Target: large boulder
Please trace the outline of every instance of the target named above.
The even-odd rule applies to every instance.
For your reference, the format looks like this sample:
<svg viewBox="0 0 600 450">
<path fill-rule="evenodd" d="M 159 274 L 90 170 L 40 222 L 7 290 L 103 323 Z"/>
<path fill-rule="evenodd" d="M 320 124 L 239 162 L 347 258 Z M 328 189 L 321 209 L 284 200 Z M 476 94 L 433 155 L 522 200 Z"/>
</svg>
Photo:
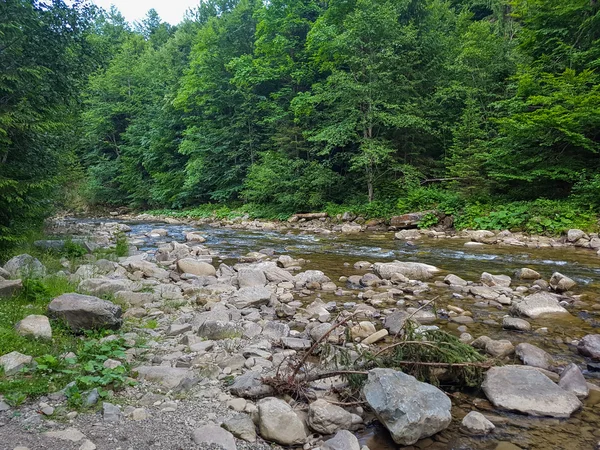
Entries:
<svg viewBox="0 0 600 450">
<path fill-rule="evenodd" d="M 568 291 L 576 286 L 576 282 L 570 278 L 558 272 L 555 272 L 550 279 L 549 283 L 551 288 L 555 291 L 560 293 Z"/>
<path fill-rule="evenodd" d="M 15 329 L 19 335 L 43 339 L 52 339 L 52 329 L 48 317 L 43 315 L 29 315 L 15 325 Z"/>
<path fill-rule="evenodd" d="M 237 450 L 237 448 L 234 436 L 228 431 L 215 425 L 207 424 L 209 425 L 204 425 L 194 430 L 192 436 L 193 441 L 202 448 L 213 448 L 216 446 L 224 450 Z"/>
<path fill-rule="evenodd" d="M 64 320 L 69 327 L 75 331 L 81 331 L 93 329 L 119 329 L 122 323 L 122 311 L 121 307 L 109 301 L 92 296 L 84 295 L 73 293 L 68 293 L 60 296 L 52 300 L 48 307 L 48 314 L 52 317 Z"/>
<path fill-rule="evenodd" d="M 31 356 L 22 354 L 16 351 L 0 356 L 0 366 L 3 370 L 5 375 L 9 376 L 18 373 L 22 369 L 31 364 L 32 364 L 33 360 Z"/>
<path fill-rule="evenodd" d="M 565 390 L 573 393 L 579 398 L 586 398 L 589 394 L 589 388 L 585 379 L 579 367 L 575 364 L 571 363 L 562 371 L 558 385 Z"/>
<path fill-rule="evenodd" d="M 257 402 L 258 412 L 258 426 L 260 434 L 265 440 L 274 442 L 283 445 L 292 445 L 301 444 L 307 439 L 307 433 L 303 422 L 294 411 L 289 404 L 282 400 L 272 397 L 268 397 Z"/>
<path fill-rule="evenodd" d="M 569 314 L 567 310 L 560 305 L 557 296 L 544 292 L 539 292 L 525 297 L 523 300 L 514 302 L 511 307 L 511 312 L 517 315 L 529 317 L 534 319 L 542 316 L 556 314 Z"/>
<path fill-rule="evenodd" d="M 420 382 L 415 378 L 402 372 L 391 369 L 374 369 L 369 372 L 367 382 L 362 390 L 367 402 L 378 418 L 390 432 L 395 442 L 401 445 L 412 445 L 420 439 L 431 436 L 447 428 L 452 420 L 451 411 L 451 401 L 445 393 L 430 384 Z"/>
<path fill-rule="evenodd" d="M 21 279 L 15 280 L 0 280 L 0 297 L 9 297 L 18 294 L 22 289 L 23 285 Z"/>
<path fill-rule="evenodd" d="M 177 264 L 178 269 L 183 273 L 188 273 L 193 275 L 202 276 L 216 276 L 216 268 L 209 263 L 191 258 L 183 258 L 178 261 Z"/>
<path fill-rule="evenodd" d="M 504 366 L 489 368 L 482 386 L 483 390 L 487 397 L 496 407 L 536 416 L 548 416 L 562 418 L 567 418 L 575 411 L 581 407 L 581 403 L 575 395 L 562 389 L 549 378 L 536 369 L 519 366 Z"/>
<path fill-rule="evenodd" d="M 579 342 L 577 347 L 578 351 L 581 355 L 590 357 L 594 359 L 600 359 L 600 334 L 591 334 L 583 337 Z"/>
<path fill-rule="evenodd" d="M 93 295 L 112 295 L 120 291 L 135 290 L 135 284 L 131 281 L 127 279 L 114 278 L 88 278 L 80 282 L 78 286 L 78 291 Z"/>
<path fill-rule="evenodd" d="M 239 397 L 248 398 L 258 398 L 273 394 L 274 391 L 272 387 L 262 382 L 262 373 L 255 371 L 250 371 L 235 378 L 229 389 L 232 394 Z"/>
<path fill-rule="evenodd" d="M 39 260 L 27 254 L 23 254 L 14 257 L 7 262 L 4 266 L 4 270 L 8 272 L 12 278 L 40 278 L 46 276 L 46 268 Z"/>
<path fill-rule="evenodd" d="M 233 305 L 239 309 L 242 309 L 250 307 L 257 307 L 268 304 L 270 300 L 272 292 L 268 287 L 262 286 L 256 286 L 252 287 L 244 287 L 237 291 L 230 301 Z"/>
<path fill-rule="evenodd" d="M 521 343 L 516 346 L 515 351 L 517 357 L 522 361 L 524 365 L 541 368 L 547 370 L 552 366 L 552 357 L 545 351 L 534 345 L 527 343 Z"/>
<path fill-rule="evenodd" d="M 323 399 L 319 399 L 309 405 L 308 416 L 307 422 L 311 429 L 321 434 L 327 435 L 332 434 L 339 430 L 351 428 L 353 424 L 361 422 L 360 417 L 352 414 L 339 406 L 330 403 Z"/>
<path fill-rule="evenodd" d="M 346 430 L 339 430 L 334 437 L 324 442 L 320 447 L 321 450 L 360 450 L 360 444 L 357 438 L 350 432 Z"/>
<path fill-rule="evenodd" d="M 373 270 L 381 279 L 391 279 L 393 275 L 398 274 L 402 275 L 410 279 L 417 280 L 426 280 L 432 277 L 441 270 L 437 268 L 437 267 L 423 263 L 395 261 L 391 263 L 377 263 L 373 264 Z"/>
</svg>

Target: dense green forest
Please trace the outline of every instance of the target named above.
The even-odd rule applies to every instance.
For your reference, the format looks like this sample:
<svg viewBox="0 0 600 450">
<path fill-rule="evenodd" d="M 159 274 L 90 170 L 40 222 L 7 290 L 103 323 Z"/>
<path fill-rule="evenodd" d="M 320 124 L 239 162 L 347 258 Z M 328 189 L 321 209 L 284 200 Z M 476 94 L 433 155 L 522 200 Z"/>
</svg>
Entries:
<svg viewBox="0 0 600 450">
<path fill-rule="evenodd" d="M 92 205 L 141 209 L 188 208 L 209 203 L 238 207 L 257 216 L 270 217 L 325 208 L 334 211 L 354 210 L 371 217 L 418 209 L 438 208 L 456 216 L 458 225 L 503 228 L 520 227 L 537 232 L 556 231 L 573 224 L 590 224 L 600 208 L 600 2 L 589 0 L 206 0 L 175 27 L 163 22 L 152 9 L 142 23 L 128 24 L 117 10 L 103 11 L 83 2 L 0 0 L 0 243 L 17 240 L 54 208 Z"/>
</svg>

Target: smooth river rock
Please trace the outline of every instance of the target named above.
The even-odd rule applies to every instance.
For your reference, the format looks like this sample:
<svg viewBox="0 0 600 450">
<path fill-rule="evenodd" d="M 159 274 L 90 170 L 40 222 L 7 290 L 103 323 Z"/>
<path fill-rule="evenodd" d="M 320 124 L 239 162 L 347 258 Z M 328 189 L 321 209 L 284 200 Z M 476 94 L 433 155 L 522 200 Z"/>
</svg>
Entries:
<svg viewBox="0 0 600 450">
<path fill-rule="evenodd" d="M 600 359 L 600 334 L 591 334 L 583 337 L 579 342 L 577 348 L 578 351 L 581 355 L 590 357 L 594 359 Z"/>
<path fill-rule="evenodd" d="M 339 406 L 330 403 L 323 399 L 319 399 L 309 405 L 308 416 L 307 422 L 311 429 L 321 434 L 328 435 L 332 434 L 341 429 L 348 429 L 352 427 L 353 423 L 360 423 L 360 417 L 354 415 Z"/>
<path fill-rule="evenodd" d="M 534 369 L 529 369 L 518 366 L 504 366 L 489 368 L 482 386 L 483 390 L 488 399 L 497 407 L 535 416 L 548 416 L 560 418 L 568 418 L 575 411 L 579 409 L 582 405 L 578 398 L 573 394 L 564 390 L 543 374 Z"/>
<path fill-rule="evenodd" d="M 290 445 L 303 444 L 307 437 L 306 429 L 303 422 L 294 411 L 289 404 L 282 400 L 272 397 L 261 399 L 257 404 L 258 410 L 258 425 L 260 434 L 265 440 L 284 445 Z"/>
<path fill-rule="evenodd" d="M 52 329 L 48 317 L 43 315 L 29 315 L 15 325 L 15 328 L 18 334 L 22 336 L 28 336 L 41 339 L 52 339 Z"/>
<path fill-rule="evenodd" d="M 452 420 L 451 411 L 451 402 L 447 395 L 439 389 L 429 384 L 420 382 L 415 378 L 402 372 L 391 369 L 372 369 L 369 373 L 367 382 L 362 390 L 367 402 L 378 418 L 390 432 L 395 442 L 401 445 L 412 445 L 420 439 L 431 436 L 447 428 Z"/>
<path fill-rule="evenodd" d="M 533 318 L 541 317 L 545 315 L 558 314 L 570 314 L 567 310 L 560 305 L 557 297 L 549 293 L 539 292 L 526 297 L 521 301 L 515 301 L 511 307 L 511 313 L 522 316 Z"/>
<path fill-rule="evenodd" d="M 426 280 L 432 277 L 440 271 L 437 267 L 423 263 L 394 261 L 390 263 L 377 263 L 373 264 L 373 270 L 381 279 L 391 279 L 394 274 L 399 274 L 414 280 Z"/>
</svg>

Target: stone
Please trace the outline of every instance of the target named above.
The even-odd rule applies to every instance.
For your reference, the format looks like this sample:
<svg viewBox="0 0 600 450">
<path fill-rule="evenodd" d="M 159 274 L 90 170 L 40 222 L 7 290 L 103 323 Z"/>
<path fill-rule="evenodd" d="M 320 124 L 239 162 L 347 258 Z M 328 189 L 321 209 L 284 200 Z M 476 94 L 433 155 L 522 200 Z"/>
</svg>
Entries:
<svg viewBox="0 0 600 450">
<path fill-rule="evenodd" d="M 579 229 L 569 229 L 567 233 L 567 241 L 573 243 L 586 236 L 585 232 Z"/>
<path fill-rule="evenodd" d="M 516 356 L 522 361 L 524 365 L 541 368 L 546 370 L 550 368 L 552 364 L 552 358 L 548 353 L 538 347 L 528 343 L 521 343 L 516 346 L 515 351 Z"/>
<path fill-rule="evenodd" d="M 28 336 L 41 339 L 52 339 L 52 329 L 48 317 L 43 315 L 29 315 L 15 325 L 15 328 L 18 334 L 22 336 Z"/>
<path fill-rule="evenodd" d="M 559 418 L 568 418 L 575 411 L 579 409 L 582 405 L 575 395 L 562 389 L 541 372 L 518 366 L 491 367 L 487 372 L 482 387 L 485 394 L 494 406 L 508 410 L 536 416 L 549 416 Z"/>
<path fill-rule="evenodd" d="M 245 414 L 240 414 L 223 422 L 222 427 L 234 435 L 237 438 L 244 440 L 248 442 L 256 442 L 256 433 L 255 424 L 249 416 Z"/>
<path fill-rule="evenodd" d="M 25 355 L 16 351 L 14 351 L 0 357 L 0 367 L 2 367 L 5 375 L 9 376 L 18 373 L 20 370 L 29 365 L 33 362 L 33 358 L 31 356 Z"/>
<path fill-rule="evenodd" d="M 350 330 L 351 334 L 353 338 L 359 338 L 363 339 L 371 335 L 376 332 L 375 325 L 371 322 L 366 321 L 362 321 L 357 324 L 352 326 Z"/>
<path fill-rule="evenodd" d="M 377 342 L 384 338 L 389 334 L 387 329 L 382 329 L 371 335 L 362 341 L 361 343 L 365 345 L 369 345 Z"/>
<path fill-rule="evenodd" d="M 229 322 L 214 320 L 207 320 L 198 328 L 198 336 L 210 340 L 216 340 L 231 339 L 242 336 L 244 330 L 240 325 L 234 322 Z"/>
<path fill-rule="evenodd" d="M 510 355 L 514 352 L 515 348 L 511 342 L 507 340 L 490 340 L 485 344 L 485 351 L 490 355 L 496 358 L 503 358 Z"/>
<path fill-rule="evenodd" d="M 406 311 L 398 310 L 385 317 L 384 327 L 389 331 L 390 335 L 394 336 L 399 334 L 404 328 L 406 320 L 411 316 Z"/>
<path fill-rule="evenodd" d="M 103 367 L 110 369 L 114 369 L 122 365 L 122 364 L 120 361 L 112 359 L 108 358 L 110 359 L 106 359 L 103 364 Z"/>
<path fill-rule="evenodd" d="M 399 274 L 411 279 L 424 281 L 432 277 L 440 271 L 437 267 L 427 264 L 412 262 L 405 262 L 395 261 L 391 263 L 377 263 L 373 264 L 374 273 L 383 279 L 391 279 L 394 274 Z"/>
<path fill-rule="evenodd" d="M 4 280 L 0 279 L 0 297 L 10 297 L 17 294 L 21 291 L 23 287 L 21 279 L 15 280 Z"/>
<path fill-rule="evenodd" d="M 103 418 L 105 422 L 118 422 L 121 418 L 121 411 L 118 406 L 107 402 L 103 402 Z"/>
<path fill-rule="evenodd" d="M 68 293 L 60 296 L 52 300 L 48 307 L 48 314 L 52 317 L 64 320 L 71 330 L 80 331 L 95 329 L 119 329 L 122 323 L 122 311 L 121 307 L 109 301 L 92 296 L 84 295 L 73 293 Z"/>
<path fill-rule="evenodd" d="M 254 286 L 252 287 L 243 287 L 239 289 L 230 301 L 236 308 L 241 309 L 256 307 L 269 304 L 272 292 L 268 287 L 262 286 Z"/>
<path fill-rule="evenodd" d="M 537 280 L 541 278 L 541 275 L 536 271 L 532 269 L 528 268 L 521 268 L 515 272 L 515 277 L 522 280 Z"/>
<path fill-rule="evenodd" d="M 203 448 L 206 446 L 214 445 L 218 445 L 224 450 L 237 450 L 234 436 L 228 431 L 218 426 L 208 424 L 210 425 L 204 425 L 196 429 L 192 433 L 192 438 L 195 443 Z"/>
<path fill-rule="evenodd" d="M 498 286 L 505 287 L 509 287 L 511 283 L 511 277 L 504 275 L 493 275 L 486 272 L 483 272 L 481 276 L 481 282 L 486 285 L 492 287 Z"/>
<path fill-rule="evenodd" d="M 530 331 L 532 327 L 530 323 L 523 319 L 510 317 L 503 317 L 502 327 L 507 330 L 524 331 Z"/>
<path fill-rule="evenodd" d="M 537 292 L 526 297 L 522 300 L 513 302 L 511 309 L 511 313 L 522 316 L 533 318 L 537 318 L 548 315 L 555 314 L 569 314 L 567 310 L 560 305 L 557 297 L 549 293 L 543 292 Z"/>
<path fill-rule="evenodd" d="M 272 397 L 261 399 L 257 404 L 258 412 L 258 426 L 260 434 L 265 440 L 274 442 L 283 445 L 290 445 L 303 444 L 307 437 L 306 430 L 302 421 L 294 411 L 291 406 L 282 400 Z"/>
<path fill-rule="evenodd" d="M 307 270 L 307 271 L 299 273 L 293 278 L 295 282 L 297 287 L 304 287 L 312 283 L 316 283 L 320 284 L 329 282 L 332 280 L 321 271 L 317 270 Z"/>
<path fill-rule="evenodd" d="M 134 271 L 141 271 L 145 276 L 162 280 L 169 278 L 169 272 L 166 270 L 151 262 L 142 260 L 134 260 L 129 263 L 130 269 Z"/>
<path fill-rule="evenodd" d="M 262 382 L 263 375 L 259 372 L 254 371 L 250 371 L 235 378 L 229 389 L 232 394 L 239 397 L 248 398 L 258 398 L 273 394 L 273 389 L 271 386 L 267 385 Z"/>
<path fill-rule="evenodd" d="M 216 268 L 209 263 L 191 258 L 184 258 L 177 261 L 177 266 L 180 272 L 200 276 L 216 276 Z"/>
<path fill-rule="evenodd" d="M 346 430 L 339 430 L 334 437 L 324 442 L 320 447 L 321 450 L 361 450 L 360 444 L 357 438 L 350 432 Z"/>
<path fill-rule="evenodd" d="M 93 295 L 113 295 L 120 291 L 134 290 L 135 283 L 127 279 L 96 278 L 89 278 L 80 282 L 78 286 L 78 291 Z"/>
<path fill-rule="evenodd" d="M 281 339 L 281 342 L 284 347 L 294 350 L 306 350 L 312 348 L 312 344 L 311 340 L 298 338 L 287 337 Z"/>
<path fill-rule="evenodd" d="M 79 448 L 79 450 L 96 450 L 97 447 L 96 446 L 92 441 L 85 439 Z"/>
<path fill-rule="evenodd" d="M 451 402 L 447 395 L 436 387 L 419 381 L 415 378 L 402 372 L 391 369 L 374 369 L 369 371 L 368 379 L 363 389 L 363 394 L 367 402 L 380 421 L 390 432 L 394 441 L 401 445 L 412 445 L 420 439 L 431 436 L 447 428 L 452 420 L 451 411 Z"/>
<path fill-rule="evenodd" d="M 565 390 L 574 394 L 579 398 L 586 398 L 589 394 L 589 388 L 585 379 L 579 367 L 575 363 L 570 363 L 561 373 L 558 385 Z"/>
<path fill-rule="evenodd" d="M 468 282 L 461 278 L 453 274 L 449 274 L 444 278 L 444 282 L 449 285 L 460 286 L 467 286 Z"/>
<path fill-rule="evenodd" d="M 188 323 L 189 324 L 171 324 L 166 333 L 167 336 L 177 336 L 183 334 L 188 331 L 192 330 L 192 325 Z"/>
<path fill-rule="evenodd" d="M 435 213 L 435 211 L 423 211 L 419 212 L 409 213 L 405 214 L 391 217 L 390 222 L 390 226 L 394 227 L 398 229 L 415 228 L 419 225 L 420 221 L 425 217 Z"/>
<path fill-rule="evenodd" d="M 579 342 L 577 346 L 577 349 L 580 354 L 584 356 L 590 357 L 593 359 L 600 359 L 600 334 L 591 334 L 583 337 Z"/>
<path fill-rule="evenodd" d="M 46 268 L 39 260 L 27 254 L 21 254 L 10 259 L 4 266 L 4 270 L 9 274 L 11 278 L 43 278 L 46 274 Z"/>
<path fill-rule="evenodd" d="M 329 435 L 334 433 L 339 430 L 352 428 L 353 422 L 353 414 L 338 406 L 330 403 L 323 399 L 319 399 L 309 405 L 307 422 L 310 428 L 316 432 L 325 435 Z"/>
<path fill-rule="evenodd" d="M 568 291 L 576 286 L 576 282 L 570 278 L 556 271 L 552 276 L 549 281 L 550 287 L 555 291 L 560 293 Z"/>
<path fill-rule="evenodd" d="M 186 241 L 191 242 L 198 243 L 202 243 L 206 242 L 206 238 L 198 233 L 196 232 L 189 232 L 185 234 L 186 240 Z"/>
<path fill-rule="evenodd" d="M 490 421 L 482 414 L 476 411 L 471 411 L 464 417 L 461 423 L 462 429 L 468 433 L 474 435 L 484 435 L 492 432 L 495 428 L 494 424 Z"/>
<path fill-rule="evenodd" d="M 44 432 L 42 436 L 50 438 L 73 442 L 79 442 L 83 440 L 85 436 L 82 432 L 75 428 L 68 428 L 64 430 L 52 431 Z"/>
<path fill-rule="evenodd" d="M 149 414 L 147 410 L 144 408 L 137 408 L 135 409 L 134 409 L 131 415 L 131 419 L 135 421 L 141 421 L 145 420 L 149 418 Z"/>
<path fill-rule="evenodd" d="M 193 378 L 193 373 L 185 368 L 177 368 L 166 366 L 139 366 L 133 370 L 139 379 L 158 383 L 169 389 L 175 388 L 179 386 L 187 379 Z"/>
<path fill-rule="evenodd" d="M 290 335 L 290 329 L 289 325 L 279 322 L 268 321 L 263 328 L 261 335 L 271 340 L 278 341 Z"/>
<path fill-rule="evenodd" d="M 249 267 L 244 267 L 239 269 L 237 275 L 238 283 L 240 288 L 251 287 L 255 287 L 257 286 L 262 287 L 267 284 L 267 280 L 264 271 L 255 268 Z"/>
</svg>

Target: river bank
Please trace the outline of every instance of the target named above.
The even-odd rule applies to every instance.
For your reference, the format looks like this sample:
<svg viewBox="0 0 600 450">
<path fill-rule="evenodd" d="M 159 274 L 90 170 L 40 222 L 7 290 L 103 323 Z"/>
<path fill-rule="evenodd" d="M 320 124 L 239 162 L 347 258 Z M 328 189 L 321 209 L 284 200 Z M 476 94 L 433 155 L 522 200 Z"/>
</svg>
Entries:
<svg viewBox="0 0 600 450">
<path fill-rule="evenodd" d="M 598 400 L 593 358 L 585 355 L 585 335 L 593 335 L 598 312 L 596 255 L 588 250 L 549 245 L 510 247 L 481 242 L 465 246 L 472 238 L 430 235 L 424 231 L 406 241 L 395 239 L 390 231 L 308 233 L 315 224 L 286 223 L 275 229 L 257 222 L 217 223 L 212 227 L 191 223 L 144 222 L 139 219 L 128 223 L 68 221 L 53 227 L 60 234 L 87 239 L 102 247 L 114 246 L 118 232 L 129 234 L 130 255 L 107 263 L 94 259 L 64 268 L 65 275 L 77 281 L 77 291 L 99 296 L 110 294 L 126 306 L 124 330 L 147 338 L 146 348 L 129 352 L 132 366 L 137 366 L 140 384 L 120 394 L 123 414 L 113 424 L 100 414 L 72 419 L 71 426 L 80 429 L 99 448 L 112 448 L 111 439 L 131 433 L 130 442 L 139 443 L 151 427 L 169 428 L 192 448 L 194 431 L 211 422 L 217 425 L 231 420 L 237 407 L 257 421 L 259 434 L 271 442 L 294 435 L 274 436 L 260 423 L 276 405 L 288 411 L 281 403 L 262 403 L 243 389 L 259 389 L 262 384 L 248 374 L 259 372 L 265 378 L 288 357 L 301 354 L 339 320 L 350 318 L 331 335 L 332 346 L 370 352 L 394 342 L 397 327 L 409 320 L 423 333 L 446 331 L 500 365 L 518 364 L 520 383 L 537 376 L 522 370 L 536 366 L 545 376 L 558 382 L 573 362 L 587 379 L 591 392 L 581 407 L 569 396 L 559 409 L 541 411 L 523 403 L 507 405 L 490 390 L 494 385 L 509 393 L 512 382 L 504 377 L 486 380 L 488 390 L 454 389 L 444 381 L 441 386 L 450 394 L 452 419 L 445 430 L 417 441 L 416 448 L 507 448 L 507 441 L 520 448 L 593 448 L 597 440 L 594 432 L 600 424 L 594 407 Z M 309 406 L 304 402 L 290 402 L 294 415 L 306 423 L 314 437 L 306 435 L 305 448 L 324 447 L 319 440 L 341 428 L 350 429 L 370 449 L 413 448 L 394 444 L 386 428 L 373 428 L 375 403 L 353 405 L 336 411 L 341 420 L 333 429 L 319 422 L 319 406 L 327 411 L 343 398 L 316 385 L 310 388 L 331 404 Z M 476 437 L 465 433 L 464 417 L 472 411 L 481 412 L 496 426 L 492 432 Z M 37 404 L 25 406 L 23 415 L 6 423 L 14 436 L 23 437 L 19 427 L 26 418 L 39 416 Z M 554 402 L 566 391 L 547 386 L 526 401 L 538 403 L 551 394 Z M 181 380 L 200 379 L 179 395 L 163 383 L 180 376 Z M 37 434 L 35 440 L 51 449 L 55 438 Z M 172 408 L 186 415 L 185 426 L 174 425 L 180 414 L 162 410 Z M 148 391 L 165 396 L 146 406 Z M 63 428 L 43 422 L 39 428 Z M 158 436 L 162 448 L 173 448 Z M 238 449 L 248 445 L 237 439 Z"/>
</svg>

